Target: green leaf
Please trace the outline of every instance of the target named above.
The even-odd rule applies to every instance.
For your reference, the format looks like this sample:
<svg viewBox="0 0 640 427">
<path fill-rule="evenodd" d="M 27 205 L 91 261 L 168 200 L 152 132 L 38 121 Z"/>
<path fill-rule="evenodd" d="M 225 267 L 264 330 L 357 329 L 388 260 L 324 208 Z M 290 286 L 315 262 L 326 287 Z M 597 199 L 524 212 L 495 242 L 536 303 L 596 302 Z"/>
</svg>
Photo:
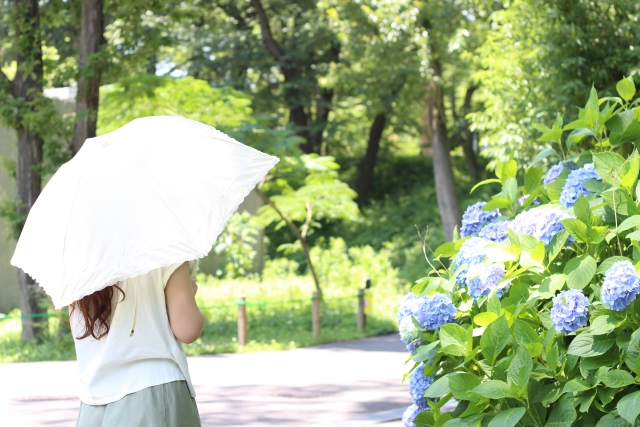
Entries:
<svg viewBox="0 0 640 427">
<path fill-rule="evenodd" d="M 563 274 L 553 274 L 543 280 L 540 286 L 538 291 L 542 298 L 551 298 L 556 295 L 557 292 L 561 290 L 566 282 L 566 276 Z"/>
<path fill-rule="evenodd" d="M 544 173 L 543 169 L 538 167 L 530 167 L 525 171 L 524 184 L 524 193 L 529 194 L 541 184 L 543 179 Z"/>
<path fill-rule="evenodd" d="M 565 244 L 569 236 L 569 234 L 566 230 L 562 230 L 554 236 L 549 244 L 546 249 L 547 255 L 547 262 L 550 263 L 557 257 L 560 252 L 565 246 Z"/>
<path fill-rule="evenodd" d="M 639 228 L 640 226 L 640 215 L 634 215 L 626 219 L 618 226 L 617 231 L 620 232 L 628 230 L 632 228 Z"/>
<path fill-rule="evenodd" d="M 561 393 L 572 393 L 581 392 L 593 388 L 593 386 L 584 380 L 579 378 L 570 380 L 566 383 Z"/>
<path fill-rule="evenodd" d="M 604 260 L 598 267 L 595 273 L 600 275 L 605 274 L 608 269 L 615 263 L 619 261 L 627 261 L 632 262 L 629 258 L 621 256 L 614 256 Z M 637 217 L 640 218 L 640 216 Z"/>
<path fill-rule="evenodd" d="M 445 376 L 440 378 L 433 382 L 429 388 L 425 391 L 424 396 L 428 398 L 440 398 L 444 396 L 450 392 L 449 383 L 449 376 Z"/>
<path fill-rule="evenodd" d="M 615 185 L 620 185 L 620 180 L 619 176 L 623 165 L 625 163 L 625 159 L 619 154 L 611 152 L 602 152 L 600 153 L 593 153 L 592 156 L 594 164 L 597 174 L 601 177 L 603 181 Z"/>
<path fill-rule="evenodd" d="M 640 413 L 640 390 L 625 396 L 618 402 L 617 407 L 619 415 L 629 422 L 629 423 L 634 424 L 637 417 Z"/>
<path fill-rule="evenodd" d="M 447 421 L 442 427 L 475 427 L 485 416 L 484 412 L 479 414 L 473 414 L 468 417 L 464 418 L 458 418 Z"/>
<path fill-rule="evenodd" d="M 510 333 L 508 323 L 505 317 L 501 316 L 489 325 L 480 339 L 480 344 L 482 353 L 485 359 L 493 366 L 499 354 L 506 346 L 510 338 Z"/>
<path fill-rule="evenodd" d="M 454 397 L 459 400 L 464 400 L 477 401 L 479 396 L 470 392 L 481 383 L 476 375 L 463 373 L 449 375 L 449 388 Z"/>
<path fill-rule="evenodd" d="M 517 174 L 517 162 L 514 160 L 510 160 L 503 164 L 500 178 L 502 183 L 504 184 L 511 178 L 515 178 Z M 516 185 L 517 187 L 517 182 Z"/>
<path fill-rule="evenodd" d="M 522 417 L 525 414 L 526 410 L 523 406 L 518 408 L 514 408 L 503 410 L 498 414 L 489 422 L 488 427 L 514 427 Z"/>
<path fill-rule="evenodd" d="M 589 242 L 588 226 L 578 219 L 569 218 L 569 219 L 560 220 L 568 233 L 579 241 L 584 242 Z"/>
<path fill-rule="evenodd" d="M 634 153 L 627 163 L 628 168 L 625 168 L 625 172 L 622 177 L 621 185 L 626 188 L 631 190 L 637 179 L 640 171 L 640 164 L 639 159 L 637 153 Z"/>
<path fill-rule="evenodd" d="M 604 125 L 613 133 L 623 134 L 631 124 L 634 119 L 634 110 L 627 110 L 614 114 Z"/>
<path fill-rule="evenodd" d="M 574 213 L 579 220 L 588 226 L 591 224 L 591 210 L 588 202 L 585 197 L 581 194 L 576 201 L 574 205 Z"/>
<path fill-rule="evenodd" d="M 450 323 L 441 326 L 439 334 L 440 338 L 441 352 L 457 356 L 466 356 L 469 351 L 469 338 L 468 331 L 458 324 Z"/>
<path fill-rule="evenodd" d="M 479 313 L 473 317 L 473 322 L 479 326 L 484 327 L 486 327 L 492 322 L 498 318 L 498 314 L 494 312 L 486 311 L 488 312 L 483 312 Z"/>
<path fill-rule="evenodd" d="M 546 352 L 546 359 L 547 365 L 551 370 L 554 374 L 557 370 L 559 351 L 557 343 L 553 343 L 553 345 L 548 346 Z"/>
<path fill-rule="evenodd" d="M 530 165 L 531 166 L 533 166 L 546 158 L 550 156 L 555 155 L 557 156 L 558 154 L 556 150 L 552 148 L 547 148 L 536 155 L 532 161 Z M 561 135 L 562 131 L 560 128 L 560 133 Z M 553 141 L 558 141 L 557 139 Z"/>
<path fill-rule="evenodd" d="M 615 369 L 607 372 L 601 377 L 602 382 L 608 387 L 613 388 L 617 388 L 624 387 L 628 385 L 635 384 L 635 380 L 633 376 L 628 372 L 623 370 L 619 370 Z"/>
<path fill-rule="evenodd" d="M 633 425 L 629 424 L 627 421 L 620 417 L 612 414 L 607 414 L 600 418 L 595 427 L 633 427 Z"/>
<path fill-rule="evenodd" d="M 513 398 L 518 397 L 512 393 L 511 388 L 508 384 L 502 381 L 498 380 L 488 380 L 479 385 L 472 390 L 472 392 L 486 398 L 492 399 Z"/>
<path fill-rule="evenodd" d="M 540 337 L 528 323 L 519 319 L 515 319 L 514 324 L 514 336 L 515 342 L 526 347 L 530 354 L 530 357 L 538 357 L 542 351 L 542 345 Z"/>
<path fill-rule="evenodd" d="M 493 295 L 488 299 L 487 306 L 487 310 L 488 312 L 492 312 L 498 314 L 500 314 L 501 308 L 501 304 L 500 300 L 497 296 Z"/>
<path fill-rule="evenodd" d="M 532 356 L 528 350 L 524 345 L 520 345 L 508 368 L 507 375 L 507 380 L 509 384 L 515 384 L 521 390 L 527 386 L 529 379 L 529 377 L 533 369 L 533 363 Z"/>
<path fill-rule="evenodd" d="M 563 399 L 556 403 L 544 427 L 570 427 L 577 418 L 577 414 L 575 409 L 573 405 L 569 400 Z"/>
<path fill-rule="evenodd" d="M 605 335 L 611 333 L 615 329 L 617 325 L 622 319 L 618 317 L 611 315 L 601 315 L 592 320 L 590 327 L 585 332 L 595 335 Z"/>
<path fill-rule="evenodd" d="M 567 283 L 570 288 L 579 289 L 584 289 L 590 282 L 594 276 L 597 268 L 597 264 L 594 258 L 589 255 L 584 254 L 569 260 L 565 266 L 564 273 L 567 277 Z"/>
<path fill-rule="evenodd" d="M 602 355 L 614 345 L 615 341 L 615 337 L 607 336 L 595 336 L 585 332 L 583 332 L 576 336 L 569 346 L 567 354 L 584 357 L 592 357 Z"/>
<path fill-rule="evenodd" d="M 485 185 L 492 183 L 501 183 L 501 180 L 499 179 L 494 178 L 490 179 L 484 180 L 477 184 L 471 189 L 470 194 L 472 193 L 478 188 Z"/>
<path fill-rule="evenodd" d="M 437 419 L 433 427 L 443 427 L 447 422 L 453 418 L 451 414 L 449 413 L 442 413 Z M 416 419 L 418 418 L 417 416 Z"/>
<path fill-rule="evenodd" d="M 487 210 L 502 209 L 510 208 L 512 206 L 513 202 L 506 198 L 502 197 L 495 197 L 488 201 L 487 203 L 483 208 L 483 210 Z"/>
<path fill-rule="evenodd" d="M 635 85 L 631 76 L 625 77 L 616 84 L 616 89 L 621 98 L 628 102 L 632 99 L 636 92 Z"/>
</svg>

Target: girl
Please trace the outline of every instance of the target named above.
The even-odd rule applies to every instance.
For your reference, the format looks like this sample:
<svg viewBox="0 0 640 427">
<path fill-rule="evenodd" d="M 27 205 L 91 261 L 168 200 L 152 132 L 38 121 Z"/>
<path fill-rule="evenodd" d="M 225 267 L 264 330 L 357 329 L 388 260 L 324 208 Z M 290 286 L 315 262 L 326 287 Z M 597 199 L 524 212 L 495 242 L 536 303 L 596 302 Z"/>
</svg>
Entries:
<svg viewBox="0 0 640 427">
<path fill-rule="evenodd" d="M 201 335 L 205 320 L 195 301 L 197 286 L 193 278 L 197 265 L 197 260 L 158 268 L 135 278 L 125 280 L 76 301 L 70 307 L 71 330 L 74 336 L 80 379 L 80 409 L 76 427 L 137 427 L 142 426 L 165 427 L 200 427 L 200 421 L 186 359 L 181 343 L 192 343 Z"/>
</svg>

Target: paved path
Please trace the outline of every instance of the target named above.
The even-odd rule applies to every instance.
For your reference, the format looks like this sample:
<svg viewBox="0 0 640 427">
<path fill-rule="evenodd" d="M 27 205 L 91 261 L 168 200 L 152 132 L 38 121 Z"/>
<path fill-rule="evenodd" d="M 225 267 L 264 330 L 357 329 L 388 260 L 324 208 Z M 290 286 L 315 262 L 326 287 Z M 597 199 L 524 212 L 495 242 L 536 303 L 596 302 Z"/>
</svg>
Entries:
<svg viewBox="0 0 640 427">
<path fill-rule="evenodd" d="M 281 352 L 233 354 L 193 357 L 188 358 L 203 426 L 315 426 L 348 425 L 362 427 L 376 422 L 366 423 L 367 415 L 384 411 L 391 413 L 409 405 L 408 384 L 401 384 L 407 352 L 396 335 L 392 335 Z M 0 426 L 33 427 L 47 426 L 74 427 L 79 402 L 75 396 L 76 362 L 39 362 L 0 365 Z"/>
</svg>

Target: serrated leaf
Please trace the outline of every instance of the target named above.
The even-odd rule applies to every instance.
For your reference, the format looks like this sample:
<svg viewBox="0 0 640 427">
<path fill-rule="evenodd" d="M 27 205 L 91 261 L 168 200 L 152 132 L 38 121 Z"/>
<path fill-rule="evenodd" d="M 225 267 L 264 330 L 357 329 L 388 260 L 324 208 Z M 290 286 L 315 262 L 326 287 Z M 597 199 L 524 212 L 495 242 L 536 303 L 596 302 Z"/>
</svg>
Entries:
<svg viewBox="0 0 640 427">
<path fill-rule="evenodd" d="M 540 286 L 538 291 L 540 294 L 541 298 L 551 298 L 556 295 L 557 292 L 561 290 L 566 282 L 566 276 L 563 274 L 553 274 L 543 280 Z"/>
<path fill-rule="evenodd" d="M 449 384 L 449 380 L 448 375 L 440 378 L 433 382 L 429 388 L 425 391 L 424 396 L 428 398 L 440 398 L 444 396 L 450 392 Z"/>
<path fill-rule="evenodd" d="M 632 228 L 639 228 L 640 226 L 640 215 L 634 215 L 626 219 L 618 226 L 617 230 L 618 232 L 622 232 L 628 230 Z"/>
<path fill-rule="evenodd" d="M 522 407 L 514 408 L 503 410 L 498 414 L 489 422 L 488 427 L 514 427 L 519 421 L 525 413 L 526 409 Z"/>
<path fill-rule="evenodd" d="M 588 226 L 578 219 L 569 218 L 567 219 L 561 220 L 561 222 L 565 228 L 568 233 L 579 241 L 584 242 L 589 242 Z"/>
<path fill-rule="evenodd" d="M 567 351 L 567 354 L 584 357 L 592 357 L 602 355 L 615 344 L 615 337 L 605 336 L 595 336 L 586 332 L 582 332 L 573 339 Z"/>
<path fill-rule="evenodd" d="M 577 418 L 577 414 L 575 409 L 572 403 L 568 400 L 561 400 L 556 403 L 544 427 L 570 427 Z"/>
<path fill-rule="evenodd" d="M 525 171 L 524 184 L 524 193 L 529 194 L 541 184 L 544 175 L 544 171 L 538 167 L 530 167 Z"/>
<path fill-rule="evenodd" d="M 625 396 L 618 402 L 617 407 L 619 415 L 629 422 L 629 423 L 634 424 L 637 417 L 640 413 L 640 390 Z"/>
<path fill-rule="evenodd" d="M 465 400 L 476 401 L 479 399 L 477 395 L 471 392 L 471 391 L 480 384 L 480 381 L 476 375 L 464 373 L 457 374 L 451 374 L 449 377 L 449 387 L 452 394 L 457 400 Z"/>
<path fill-rule="evenodd" d="M 503 398 L 518 397 L 512 393 L 511 388 L 508 384 L 502 381 L 498 380 L 488 380 L 479 385 L 471 391 L 483 397 L 491 399 L 501 399 Z"/>
<path fill-rule="evenodd" d="M 587 332 L 593 335 L 605 335 L 611 333 L 615 328 L 618 323 L 623 319 L 616 317 L 612 315 L 601 315 L 592 320 Z"/>
<path fill-rule="evenodd" d="M 487 359 L 491 365 L 493 365 L 501 351 L 505 348 L 510 338 L 510 333 L 508 323 L 504 316 L 501 316 L 490 324 L 480 339 L 480 344 L 482 353 L 485 359 Z"/>
<path fill-rule="evenodd" d="M 523 389 L 527 386 L 533 366 L 532 356 L 524 345 L 520 345 L 507 370 L 507 379 L 508 383 L 517 385 L 518 389 Z"/>
<path fill-rule="evenodd" d="M 634 427 L 622 418 L 618 416 L 611 414 L 607 414 L 600 418 L 595 427 Z"/>
<path fill-rule="evenodd" d="M 563 388 L 562 393 L 572 393 L 581 392 L 592 388 L 594 387 L 584 380 L 579 378 L 575 378 L 567 382 Z"/>
<path fill-rule="evenodd" d="M 457 356 L 466 356 L 469 351 L 468 345 L 469 343 L 469 338 L 468 331 L 461 326 L 453 323 L 441 325 L 439 333 L 441 349 L 440 351 L 446 354 L 449 354 Z"/>
<path fill-rule="evenodd" d="M 617 388 L 624 387 L 628 385 L 635 384 L 635 380 L 633 376 L 628 372 L 623 370 L 619 370 L 611 370 L 602 375 L 601 379 L 604 384 L 608 387 L 613 388 Z"/>
<path fill-rule="evenodd" d="M 589 255 L 584 254 L 569 260 L 565 266 L 564 273 L 567 277 L 567 284 L 570 288 L 577 289 L 584 289 L 590 282 L 594 276 L 597 268 L 597 264 L 594 258 Z"/>
<path fill-rule="evenodd" d="M 486 311 L 488 312 L 483 312 L 479 313 L 473 317 L 473 322 L 479 326 L 484 327 L 486 327 L 492 322 L 498 318 L 498 314 L 494 312 L 492 312 Z"/>
<path fill-rule="evenodd" d="M 465 418 L 458 418 L 447 421 L 442 427 L 475 427 L 485 416 L 484 412 L 479 414 L 475 414 Z"/>
<path fill-rule="evenodd" d="M 611 152 L 602 152 L 600 153 L 593 153 L 592 157 L 597 174 L 601 177 L 604 182 L 610 183 L 613 185 L 620 185 L 620 173 L 625 162 L 625 159 L 619 154 Z"/>
</svg>

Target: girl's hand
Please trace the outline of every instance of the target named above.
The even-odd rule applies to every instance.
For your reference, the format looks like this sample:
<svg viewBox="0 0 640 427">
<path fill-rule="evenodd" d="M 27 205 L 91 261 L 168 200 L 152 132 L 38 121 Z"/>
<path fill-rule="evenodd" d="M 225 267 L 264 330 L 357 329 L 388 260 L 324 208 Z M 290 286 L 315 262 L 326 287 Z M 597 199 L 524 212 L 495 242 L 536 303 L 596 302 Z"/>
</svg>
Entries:
<svg viewBox="0 0 640 427">
<path fill-rule="evenodd" d="M 165 297 L 170 326 L 176 338 L 182 342 L 189 344 L 198 339 L 204 327 L 204 316 L 199 310 L 196 303 L 195 297 L 198 287 L 194 280 L 191 280 L 188 261 L 173 272 L 169 279 L 165 288 Z"/>
</svg>

